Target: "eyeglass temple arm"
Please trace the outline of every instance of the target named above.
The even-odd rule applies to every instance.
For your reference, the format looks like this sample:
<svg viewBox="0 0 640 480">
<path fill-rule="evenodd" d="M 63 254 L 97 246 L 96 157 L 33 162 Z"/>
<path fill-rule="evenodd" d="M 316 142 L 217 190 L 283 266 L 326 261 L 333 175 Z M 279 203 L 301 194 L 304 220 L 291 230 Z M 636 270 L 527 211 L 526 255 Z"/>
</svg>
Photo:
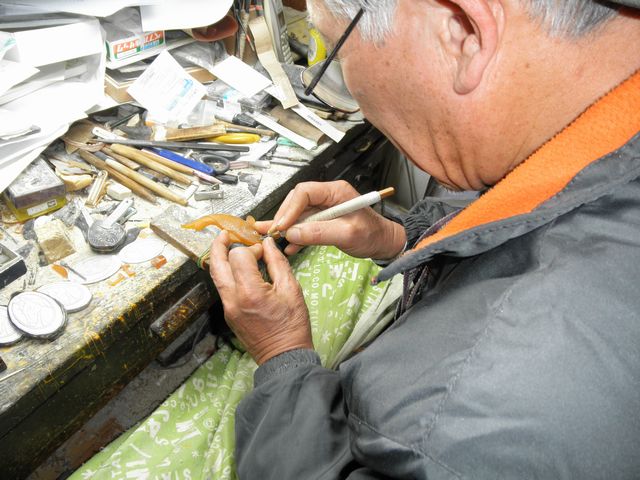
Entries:
<svg viewBox="0 0 640 480">
<path fill-rule="evenodd" d="M 337 53 L 353 30 L 364 13 L 362 7 L 356 14 L 353 20 L 339 39 L 336 45 L 329 55 L 324 61 L 322 66 L 304 91 L 305 95 L 309 96 L 321 78 L 324 74 Z"/>
</svg>

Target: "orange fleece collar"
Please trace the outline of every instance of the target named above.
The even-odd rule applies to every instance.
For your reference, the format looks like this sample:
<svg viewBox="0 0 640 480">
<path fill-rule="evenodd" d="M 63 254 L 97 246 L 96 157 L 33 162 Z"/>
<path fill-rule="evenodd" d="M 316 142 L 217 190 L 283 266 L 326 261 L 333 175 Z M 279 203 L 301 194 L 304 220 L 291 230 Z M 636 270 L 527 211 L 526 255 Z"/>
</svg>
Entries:
<svg viewBox="0 0 640 480">
<path fill-rule="evenodd" d="M 419 242 L 408 254 L 475 227 L 528 213 L 561 191 L 583 169 L 603 156 L 620 148 L 640 131 L 640 71 L 636 73 L 591 106 L 562 131 L 544 145 L 477 200 L 468 206 L 440 230 Z"/>
</svg>

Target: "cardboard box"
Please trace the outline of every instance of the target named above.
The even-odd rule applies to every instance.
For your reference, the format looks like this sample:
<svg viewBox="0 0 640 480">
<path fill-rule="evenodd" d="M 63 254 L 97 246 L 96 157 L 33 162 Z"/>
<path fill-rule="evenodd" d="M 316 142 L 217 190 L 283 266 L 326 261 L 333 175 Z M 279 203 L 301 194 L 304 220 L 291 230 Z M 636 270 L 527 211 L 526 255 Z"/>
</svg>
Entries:
<svg viewBox="0 0 640 480">
<path fill-rule="evenodd" d="M 156 31 L 154 32 L 149 32 L 138 35 L 127 36 L 116 40 L 106 41 L 107 54 L 108 60 L 120 60 L 134 56 L 143 52 L 157 50 L 165 44 L 165 36 L 164 31 Z"/>
</svg>

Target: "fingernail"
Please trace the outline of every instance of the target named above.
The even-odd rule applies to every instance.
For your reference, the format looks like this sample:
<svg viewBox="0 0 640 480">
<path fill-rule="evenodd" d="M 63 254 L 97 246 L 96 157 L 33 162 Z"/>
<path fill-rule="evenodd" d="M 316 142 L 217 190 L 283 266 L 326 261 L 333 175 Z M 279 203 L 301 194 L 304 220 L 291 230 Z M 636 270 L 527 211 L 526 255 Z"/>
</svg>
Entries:
<svg viewBox="0 0 640 480">
<path fill-rule="evenodd" d="M 291 243 L 299 243 L 301 239 L 301 233 L 300 229 L 296 227 L 292 227 L 287 230 L 286 235 L 286 239 Z"/>
<path fill-rule="evenodd" d="M 282 220 L 278 220 L 277 223 L 275 220 L 274 222 L 271 227 L 270 226 L 269 232 L 273 232 L 278 231 L 279 228 L 282 223 Z"/>
</svg>

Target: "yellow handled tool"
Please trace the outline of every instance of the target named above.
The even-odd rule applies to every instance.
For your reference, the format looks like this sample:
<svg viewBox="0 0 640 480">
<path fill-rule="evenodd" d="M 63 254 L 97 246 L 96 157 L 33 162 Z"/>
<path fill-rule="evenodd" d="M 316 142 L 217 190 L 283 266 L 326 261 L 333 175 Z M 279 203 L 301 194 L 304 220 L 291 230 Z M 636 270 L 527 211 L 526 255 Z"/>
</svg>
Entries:
<svg viewBox="0 0 640 480">
<path fill-rule="evenodd" d="M 261 136 L 256 134 L 250 133 L 228 133 L 226 134 L 220 135 L 213 137 L 208 138 L 207 141 L 219 143 L 232 144 L 246 144 L 255 143 L 260 141 Z"/>
</svg>

